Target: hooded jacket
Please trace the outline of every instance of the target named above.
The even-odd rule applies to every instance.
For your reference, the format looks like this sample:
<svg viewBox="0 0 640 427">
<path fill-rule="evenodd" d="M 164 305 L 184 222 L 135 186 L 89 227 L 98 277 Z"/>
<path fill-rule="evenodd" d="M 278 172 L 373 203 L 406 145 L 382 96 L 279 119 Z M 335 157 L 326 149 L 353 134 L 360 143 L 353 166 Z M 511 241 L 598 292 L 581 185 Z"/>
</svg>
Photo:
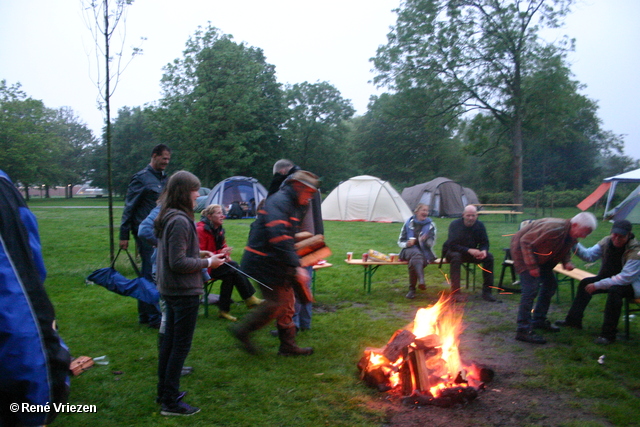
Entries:
<svg viewBox="0 0 640 427">
<path fill-rule="evenodd" d="M 203 295 L 203 280 L 201 270 L 208 267 L 208 260 L 199 257 L 199 244 L 194 221 L 183 211 L 175 209 L 168 209 L 161 221 L 161 231 L 158 236 L 156 279 L 159 293 L 163 295 L 177 296 Z"/>
</svg>

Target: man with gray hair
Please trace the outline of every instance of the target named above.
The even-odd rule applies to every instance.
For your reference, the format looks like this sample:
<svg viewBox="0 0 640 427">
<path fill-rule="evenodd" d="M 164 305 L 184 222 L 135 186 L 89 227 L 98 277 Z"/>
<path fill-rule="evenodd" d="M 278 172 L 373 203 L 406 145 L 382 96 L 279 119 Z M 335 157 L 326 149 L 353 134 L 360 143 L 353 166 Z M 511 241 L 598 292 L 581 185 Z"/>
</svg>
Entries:
<svg viewBox="0 0 640 427">
<path fill-rule="evenodd" d="M 547 341 L 541 336 L 534 334 L 534 329 L 540 329 L 555 333 L 560 329 L 548 321 L 546 317 L 552 297 L 555 294 L 558 284 L 552 269 L 560 262 L 566 270 L 572 270 L 574 267 L 570 260 L 571 256 L 571 249 L 577 244 L 577 239 L 586 237 L 597 228 L 597 221 L 593 214 L 586 212 L 581 212 L 570 220 L 554 218 L 545 218 L 533 221 L 524 227 L 513 236 L 510 247 L 510 251 L 514 262 L 515 271 L 519 274 L 522 292 L 517 319 L 517 329 L 516 340 L 537 344 L 543 344 Z M 533 303 L 537 296 L 537 301 L 534 309 Z"/>
</svg>

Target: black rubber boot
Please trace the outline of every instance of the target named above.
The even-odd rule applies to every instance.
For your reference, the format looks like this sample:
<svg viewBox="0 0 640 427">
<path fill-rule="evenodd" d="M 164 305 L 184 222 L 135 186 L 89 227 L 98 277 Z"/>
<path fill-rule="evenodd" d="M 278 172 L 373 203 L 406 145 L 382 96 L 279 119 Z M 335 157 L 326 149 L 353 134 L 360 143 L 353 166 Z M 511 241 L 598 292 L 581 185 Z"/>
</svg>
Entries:
<svg viewBox="0 0 640 427">
<path fill-rule="evenodd" d="M 278 328 L 278 332 L 280 341 L 280 345 L 278 355 L 285 356 L 294 356 L 309 355 L 313 354 L 313 348 L 309 347 L 304 348 L 298 347 L 295 341 L 296 331 L 296 327 L 294 326 L 287 329 Z"/>
</svg>

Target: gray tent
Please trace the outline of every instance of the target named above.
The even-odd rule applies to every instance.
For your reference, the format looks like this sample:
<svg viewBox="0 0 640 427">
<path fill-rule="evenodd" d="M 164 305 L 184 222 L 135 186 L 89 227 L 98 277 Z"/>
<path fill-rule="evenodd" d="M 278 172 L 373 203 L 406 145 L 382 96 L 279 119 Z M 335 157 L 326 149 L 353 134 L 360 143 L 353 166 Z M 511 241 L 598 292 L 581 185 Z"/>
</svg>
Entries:
<svg viewBox="0 0 640 427">
<path fill-rule="evenodd" d="M 460 217 L 466 205 L 479 203 L 477 196 L 473 190 L 464 187 L 448 178 L 440 177 L 428 182 L 405 188 L 402 192 L 402 197 L 413 212 L 419 202 L 430 206 L 430 215 L 441 217 Z"/>
<path fill-rule="evenodd" d="M 616 220 L 626 219 L 635 224 L 640 224 L 640 186 L 638 186 L 626 199 L 617 206 L 605 214 L 605 217 L 609 219 Z"/>
</svg>

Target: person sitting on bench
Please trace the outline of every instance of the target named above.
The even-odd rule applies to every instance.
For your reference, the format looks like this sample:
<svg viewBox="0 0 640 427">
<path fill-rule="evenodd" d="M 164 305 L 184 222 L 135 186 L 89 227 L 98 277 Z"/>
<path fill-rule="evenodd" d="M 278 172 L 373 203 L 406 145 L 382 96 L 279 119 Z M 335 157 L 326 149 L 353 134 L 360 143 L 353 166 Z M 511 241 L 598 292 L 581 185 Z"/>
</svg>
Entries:
<svg viewBox="0 0 640 427">
<path fill-rule="evenodd" d="M 460 290 L 460 270 L 463 263 L 482 264 L 483 278 L 482 298 L 486 301 L 495 302 L 499 301 L 490 294 L 494 279 L 493 271 L 494 261 L 493 255 L 489 251 L 489 241 L 485 226 L 482 222 L 477 220 L 478 216 L 477 208 L 471 204 L 464 208 L 462 217 L 451 222 L 449 226 L 448 239 L 443 246 L 443 255 L 450 263 L 450 271 L 451 291 L 455 300 L 460 301 L 464 300 Z"/>
<path fill-rule="evenodd" d="M 593 294 L 602 293 L 608 293 L 601 335 L 596 339 L 594 343 L 605 345 L 616 341 L 617 326 L 622 308 L 623 298 L 633 298 L 635 294 L 640 295 L 640 245 L 632 232 L 632 224 L 626 220 L 619 220 L 614 222 L 610 235 L 604 238 L 591 248 L 586 249 L 580 244 L 576 245 L 577 249 L 574 253 L 583 260 L 591 262 L 602 258 L 602 264 L 599 272 L 596 276 L 582 280 L 579 285 L 576 297 L 564 321 L 557 321 L 556 325 L 582 329 L 582 321 L 585 310 Z M 634 293 L 634 285 L 638 288 Z"/>
<path fill-rule="evenodd" d="M 419 203 L 414 211 L 414 215 L 409 218 L 402 228 L 398 241 L 398 246 L 402 249 L 399 256 L 400 260 L 408 261 L 409 279 L 409 290 L 405 297 L 411 299 L 415 298 L 416 284 L 421 289 L 426 289 L 424 278 L 424 267 L 435 260 L 435 256 L 432 249 L 435 244 L 436 236 L 436 226 L 428 216 L 430 206 Z"/>
</svg>

